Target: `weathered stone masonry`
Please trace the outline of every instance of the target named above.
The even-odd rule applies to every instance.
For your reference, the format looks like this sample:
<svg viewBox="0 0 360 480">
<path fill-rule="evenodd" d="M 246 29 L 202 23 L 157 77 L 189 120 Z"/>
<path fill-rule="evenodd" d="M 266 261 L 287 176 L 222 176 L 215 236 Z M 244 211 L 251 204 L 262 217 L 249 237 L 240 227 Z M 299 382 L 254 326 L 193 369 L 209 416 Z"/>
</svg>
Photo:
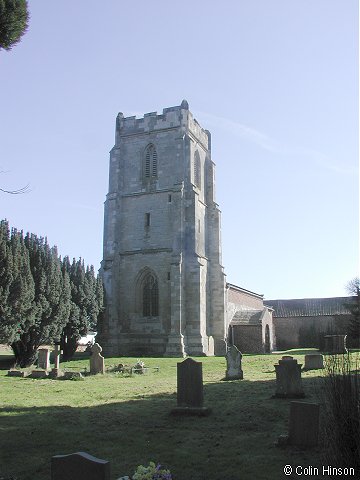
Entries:
<svg viewBox="0 0 360 480">
<path fill-rule="evenodd" d="M 148 113 L 142 118 L 131 117 L 125 118 L 120 112 L 117 117 L 115 145 L 110 153 L 109 191 L 105 204 L 104 233 L 104 253 L 101 271 L 106 289 L 107 311 L 98 338 L 106 355 L 200 355 L 223 354 L 227 329 L 225 311 L 225 275 L 221 264 L 220 213 L 214 197 L 214 164 L 211 159 L 210 133 L 202 129 L 189 110 L 187 102 L 183 100 L 182 105 L 164 109 L 162 114 Z"/>
</svg>

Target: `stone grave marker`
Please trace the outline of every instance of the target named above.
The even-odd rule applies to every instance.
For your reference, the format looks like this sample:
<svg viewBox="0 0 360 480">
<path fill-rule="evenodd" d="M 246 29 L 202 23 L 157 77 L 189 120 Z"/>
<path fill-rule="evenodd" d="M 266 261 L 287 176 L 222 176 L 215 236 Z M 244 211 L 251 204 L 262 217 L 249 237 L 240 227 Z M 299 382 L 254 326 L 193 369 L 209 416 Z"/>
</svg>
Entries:
<svg viewBox="0 0 360 480">
<path fill-rule="evenodd" d="M 99 459 L 84 452 L 78 452 L 67 455 L 56 455 L 51 458 L 51 480 L 110 480 L 110 465 L 109 461 Z"/>
<path fill-rule="evenodd" d="M 73 371 L 75 372 L 67 371 L 65 372 L 64 373 L 64 379 L 67 380 L 77 380 L 82 379 L 84 378 L 81 372 Z"/>
<path fill-rule="evenodd" d="M 183 414 L 203 416 L 210 414 L 211 410 L 203 406 L 203 387 L 202 366 L 202 362 L 197 362 L 190 358 L 188 358 L 182 362 L 177 363 L 177 407 L 173 409 L 171 413 L 177 415 L 181 415 Z"/>
<path fill-rule="evenodd" d="M 50 368 L 50 350 L 47 348 L 42 348 L 38 350 L 38 368 L 46 370 L 49 370 Z"/>
<path fill-rule="evenodd" d="M 31 378 L 47 378 L 49 374 L 48 373 L 46 370 L 35 369 L 37 370 L 33 370 L 30 375 Z"/>
<path fill-rule="evenodd" d="M 213 356 L 214 354 L 214 340 L 213 336 L 209 336 L 208 339 L 208 356 Z"/>
<path fill-rule="evenodd" d="M 324 367 L 323 356 L 322 354 L 307 354 L 309 355 L 305 355 L 305 359 L 304 370 L 321 369 L 325 368 Z"/>
<path fill-rule="evenodd" d="M 59 343 L 55 343 L 54 356 L 54 367 L 51 371 L 50 375 L 51 377 L 56 378 L 63 376 L 63 372 L 60 369 L 60 356 L 62 352 L 60 349 L 60 345 Z"/>
<path fill-rule="evenodd" d="M 94 343 L 94 344 L 91 349 L 90 364 L 90 373 L 93 374 L 99 374 L 99 373 L 103 374 L 105 373 L 105 369 L 104 358 L 101 354 L 102 348 L 98 343 Z"/>
<path fill-rule="evenodd" d="M 275 365 L 276 377 L 276 392 L 274 396 L 278 398 L 302 398 L 305 396 L 303 390 L 301 378 L 301 369 L 302 365 L 297 363 L 297 360 L 290 356 L 283 356 L 281 360 L 279 360 L 279 364 Z"/>
<path fill-rule="evenodd" d="M 316 403 L 311 403 L 292 401 L 290 405 L 289 441 L 288 441 L 289 444 L 303 447 L 312 447 L 318 445 L 319 425 L 319 418 L 320 406 Z"/>
<path fill-rule="evenodd" d="M 227 352 L 225 356 L 227 364 L 226 374 L 225 379 L 230 380 L 243 379 L 243 372 L 241 368 L 241 364 L 242 354 L 235 345 L 230 345 L 227 350 Z"/>
<path fill-rule="evenodd" d="M 325 341 L 324 352 L 330 354 L 342 354 L 347 353 L 346 342 L 346 335 L 327 335 L 324 337 Z"/>
<path fill-rule="evenodd" d="M 30 372 L 24 371 L 13 369 L 8 371 L 7 375 L 13 377 L 19 377 L 24 378 L 28 376 Z"/>
</svg>

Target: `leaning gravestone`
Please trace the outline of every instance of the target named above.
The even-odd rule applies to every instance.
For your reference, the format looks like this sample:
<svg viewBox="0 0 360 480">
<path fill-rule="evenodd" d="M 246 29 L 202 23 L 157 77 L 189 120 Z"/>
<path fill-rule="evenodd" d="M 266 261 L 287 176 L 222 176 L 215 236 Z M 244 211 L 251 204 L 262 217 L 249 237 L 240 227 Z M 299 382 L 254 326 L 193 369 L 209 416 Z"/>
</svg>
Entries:
<svg viewBox="0 0 360 480">
<path fill-rule="evenodd" d="M 297 363 L 297 360 L 290 356 L 283 356 L 281 360 L 279 360 L 279 364 L 275 365 L 276 377 L 276 392 L 274 397 L 281 398 L 302 398 L 305 396 L 303 390 L 301 378 L 301 366 L 303 365 Z"/>
<path fill-rule="evenodd" d="M 184 361 L 177 364 L 177 407 L 173 409 L 171 413 L 177 415 L 192 415 L 205 416 L 210 414 L 211 410 L 203 406 L 203 389 L 202 366 L 202 362 L 197 362 L 189 358 Z"/>
<path fill-rule="evenodd" d="M 322 369 L 324 368 L 323 355 L 321 354 L 307 354 L 309 355 L 305 355 L 305 359 L 304 370 Z"/>
<path fill-rule="evenodd" d="M 91 349 L 90 364 L 90 373 L 93 374 L 99 374 L 99 373 L 103 374 L 105 373 L 105 369 L 104 358 L 101 354 L 102 348 L 98 343 L 94 343 L 94 344 Z"/>
<path fill-rule="evenodd" d="M 225 356 L 227 364 L 226 376 L 225 379 L 230 380 L 243 379 L 243 372 L 241 368 L 241 364 L 242 354 L 235 345 L 228 346 L 227 352 Z"/>
<path fill-rule="evenodd" d="M 70 455 L 56 455 L 51 458 L 51 480 L 110 480 L 110 465 L 109 461 L 99 459 L 84 452 L 78 452 Z"/>
<path fill-rule="evenodd" d="M 38 350 L 38 368 L 46 370 L 49 370 L 50 368 L 50 350 L 47 348 L 43 348 Z"/>
</svg>

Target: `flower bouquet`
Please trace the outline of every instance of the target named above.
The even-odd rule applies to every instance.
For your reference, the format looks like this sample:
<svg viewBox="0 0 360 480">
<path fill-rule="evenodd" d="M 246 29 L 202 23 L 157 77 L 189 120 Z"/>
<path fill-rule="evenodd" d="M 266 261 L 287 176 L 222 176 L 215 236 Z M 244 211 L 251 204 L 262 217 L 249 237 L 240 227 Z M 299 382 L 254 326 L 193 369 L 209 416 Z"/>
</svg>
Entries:
<svg viewBox="0 0 360 480">
<path fill-rule="evenodd" d="M 165 469 L 159 464 L 156 465 L 154 462 L 150 462 L 148 466 L 146 467 L 142 465 L 138 466 L 135 472 L 132 477 L 124 476 L 117 479 L 118 480 L 174 480 L 169 470 Z"/>
</svg>

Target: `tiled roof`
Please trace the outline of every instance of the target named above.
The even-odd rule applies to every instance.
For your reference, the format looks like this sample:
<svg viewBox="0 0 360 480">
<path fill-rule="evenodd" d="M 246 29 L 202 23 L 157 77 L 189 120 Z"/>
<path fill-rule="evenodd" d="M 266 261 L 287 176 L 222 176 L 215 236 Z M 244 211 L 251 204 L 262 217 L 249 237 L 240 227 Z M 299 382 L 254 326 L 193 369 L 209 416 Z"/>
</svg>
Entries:
<svg viewBox="0 0 360 480">
<path fill-rule="evenodd" d="M 279 300 L 265 300 L 264 304 L 274 309 L 273 317 L 290 317 L 313 316 L 348 314 L 350 313 L 346 307 L 346 302 L 347 304 L 352 297 L 333 297 L 331 298 L 314 298 Z"/>
<path fill-rule="evenodd" d="M 250 325 L 260 324 L 260 320 L 263 312 L 263 310 L 238 310 L 233 317 L 231 321 L 232 326 L 233 325 L 240 324 L 252 324 Z"/>
</svg>

